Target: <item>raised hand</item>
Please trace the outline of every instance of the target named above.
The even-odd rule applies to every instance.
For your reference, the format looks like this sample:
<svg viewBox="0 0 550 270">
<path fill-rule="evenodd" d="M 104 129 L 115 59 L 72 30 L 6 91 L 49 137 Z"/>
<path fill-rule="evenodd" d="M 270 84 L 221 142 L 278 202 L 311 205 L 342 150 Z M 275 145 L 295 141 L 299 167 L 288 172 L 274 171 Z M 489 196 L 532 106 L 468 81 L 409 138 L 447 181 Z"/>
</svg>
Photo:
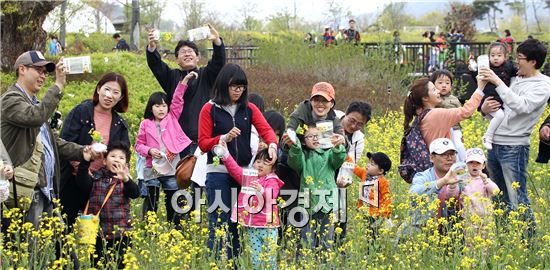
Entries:
<svg viewBox="0 0 550 270">
<path fill-rule="evenodd" d="M 59 61 L 56 65 L 56 75 L 55 84 L 62 90 L 66 83 L 66 75 L 63 62 L 64 57 L 61 57 Z"/>
<path fill-rule="evenodd" d="M 331 142 L 335 148 L 336 147 L 339 145 L 344 145 L 345 143 L 345 137 L 340 134 L 333 134 L 330 139 L 331 139 Z"/>
<path fill-rule="evenodd" d="M 219 33 L 214 28 L 211 24 L 207 23 L 209 24 L 207 24 L 210 30 L 211 34 L 211 37 L 210 35 L 209 39 L 214 42 L 213 43 L 217 46 L 221 45 L 221 41 Z"/>
<path fill-rule="evenodd" d="M 12 179 L 14 173 L 13 168 L 11 165 L 4 165 L 3 172 L 5 179 L 9 180 Z"/>
<path fill-rule="evenodd" d="M 114 163 L 113 165 L 114 169 L 113 173 L 115 173 L 116 178 L 122 180 L 123 182 L 127 182 L 129 180 L 128 165 L 126 164 Z"/>
<path fill-rule="evenodd" d="M 157 42 L 154 37 L 154 29 L 151 29 L 148 33 L 148 48 L 153 50 L 157 48 L 157 46 L 156 42 Z"/>
<path fill-rule="evenodd" d="M 187 83 L 188 83 L 190 79 L 194 77 L 195 79 L 198 78 L 198 73 L 193 71 L 191 72 L 190 72 L 185 76 L 181 82 L 182 84 L 187 85 Z"/>
</svg>

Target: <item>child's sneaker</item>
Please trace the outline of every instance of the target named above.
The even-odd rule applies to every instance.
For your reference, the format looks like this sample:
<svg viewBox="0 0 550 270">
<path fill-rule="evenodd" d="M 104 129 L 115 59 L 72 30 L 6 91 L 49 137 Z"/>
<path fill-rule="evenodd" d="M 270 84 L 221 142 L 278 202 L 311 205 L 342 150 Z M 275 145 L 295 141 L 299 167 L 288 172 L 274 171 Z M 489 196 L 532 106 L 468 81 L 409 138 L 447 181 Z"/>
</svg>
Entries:
<svg viewBox="0 0 550 270">
<path fill-rule="evenodd" d="M 492 148 L 492 140 L 491 138 L 487 136 L 483 136 L 482 139 L 482 143 L 485 148 L 489 150 L 493 149 Z"/>
</svg>

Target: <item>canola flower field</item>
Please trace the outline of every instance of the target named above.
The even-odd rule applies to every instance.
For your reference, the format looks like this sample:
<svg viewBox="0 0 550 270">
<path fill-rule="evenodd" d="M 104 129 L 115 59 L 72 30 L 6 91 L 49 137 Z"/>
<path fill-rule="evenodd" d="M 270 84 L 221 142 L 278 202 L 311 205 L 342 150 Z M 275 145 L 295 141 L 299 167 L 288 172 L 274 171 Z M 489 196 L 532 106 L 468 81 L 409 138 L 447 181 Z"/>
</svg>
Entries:
<svg viewBox="0 0 550 270">
<path fill-rule="evenodd" d="M 397 174 L 403 117 L 401 112 L 390 111 L 382 115 L 377 115 L 366 125 L 366 151 L 383 151 L 392 159 L 393 167 L 388 176 L 393 203 L 392 224 L 386 222 L 378 232 L 376 239 L 371 238 L 368 229 L 367 211 L 355 208 L 358 195 L 358 178 L 348 189 L 347 198 L 348 232 L 343 244 L 331 250 L 313 250 L 299 249 L 299 231 L 289 228 L 285 230 L 279 243 L 275 243 L 278 269 L 487 269 L 550 269 L 550 219 L 548 210 L 550 205 L 550 170 L 548 164 L 538 164 L 534 162 L 538 148 L 538 133 L 532 132 L 529 166 L 528 190 L 537 225 L 535 234 L 529 243 L 522 235 L 527 226 L 521 219 L 523 208 L 505 215 L 504 211 L 498 209 L 494 211 L 495 220 L 487 224 L 488 232 L 484 237 L 476 236 L 461 238 L 463 234 L 472 235 L 473 226 L 482 222 L 472 217 L 461 221 L 455 220 L 431 219 L 421 231 L 406 233 L 410 220 L 411 200 L 416 200 L 419 211 L 434 211 L 438 206 L 438 201 L 428 204 L 417 198 L 410 198 L 407 185 Z M 206 243 L 208 233 L 206 211 L 192 213 L 192 218 L 185 222 L 181 231 L 176 230 L 165 221 L 165 212 L 162 206 L 158 215 L 151 214 L 142 222 L 140 215 L 143 199 L 133 200 L 134 230 L 131 234 L 132 246 L 123 258 L 127 269 L 229 269 L 234 264 L 241 269 L 251 269 L 250 250 L 244 245 L 240 256 L 234 262 L 224 259 L 216 260 L 210 256 Z M 68 269 L 73 266 L 69 253 L 75 251 L 79 259 L 82 269 L 115 269 L 114 257 L 97 265 L 92 265 L 88 247 L 78 244 L 78 233 L 73 230 L 67 235 L 59 218 L 44 219 L 39 230 L 34 232 L 30 223 L 22 224 L 20 211 L 13 210 L 4 212 L 4 218 L 12 219 L 12 224 L 0 248 L 1 269 Z M 477 113 L 462 124 L 466 147 L 481 147 L 481 137 L 488 123 Z M 55 240 L 62 242 L 61 257 L 56 259 Z M 194 215 L 201 215 L 203 223 L 194 223 Z M 439 227 L 446 227 L 447 235 L 439 235 Z M 216 232 L 216 237 L 222 237 L 226 233 L 221 229 Z M 365 165 L 366 155 L 358 164 Z M 336 228 L 336 238 L 343 232 Z M 542 119 L 549 113 L 547 109 Z"/>
</svg>

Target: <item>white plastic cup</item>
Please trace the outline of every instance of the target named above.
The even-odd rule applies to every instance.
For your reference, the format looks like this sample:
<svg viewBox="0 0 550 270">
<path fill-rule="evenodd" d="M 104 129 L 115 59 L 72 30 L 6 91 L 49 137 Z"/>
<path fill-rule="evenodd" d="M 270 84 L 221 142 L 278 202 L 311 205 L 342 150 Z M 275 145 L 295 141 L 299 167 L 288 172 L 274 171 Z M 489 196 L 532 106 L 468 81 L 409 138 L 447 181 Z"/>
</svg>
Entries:
<svg viewBox="0 0 550 270">
<path fill-rule="evenodd" d="M 450 170 L 456 173 L 456 176 L 460 183 L 461 182 L 466 181 L 469 175 L 466 163 L 462 162 L 456 162 L 458 163 L 454 163 L 451 167 Z"/>
<path fill-rule="evenodd" d="M 485 55 L 479 55 L 477 58 L 477 65 L 478 71 L 482 68 L 490 68 L 489 59 L 488 55 L 484 54 Z"/>
<path fill-rule="evenodd" d="M 220 158 L 225 156 L 226 152 L 226 151 L 222 146 L 218 144 L 217 146 L 216 144 L 212 150 L 212 151 L 217 157 L 221 157 Z"/>
<path fill-rule="evenodd" d="M 153 40 L 155 41 L 159 41 L 160 39 L 160 31 L 158 30 L 154 30 L 153 33 Z"/>
</svg>

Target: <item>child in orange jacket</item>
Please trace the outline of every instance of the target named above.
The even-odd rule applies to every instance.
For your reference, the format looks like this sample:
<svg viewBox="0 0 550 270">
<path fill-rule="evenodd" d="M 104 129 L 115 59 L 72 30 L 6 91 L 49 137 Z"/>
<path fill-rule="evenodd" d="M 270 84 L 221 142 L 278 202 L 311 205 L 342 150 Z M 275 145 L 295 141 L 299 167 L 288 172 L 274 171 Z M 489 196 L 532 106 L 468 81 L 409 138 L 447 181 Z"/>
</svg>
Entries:
<svg viewBox="0 0 550 270">
<path fill-rule="evenodd" d="M 391 168 L 391 161 L 387 155 L 378 151 L 377 153 L 367 153 L 367 157 L 370 159 L 365 169 L 356 165 L 353 173 L 361 179 L 359 194 L 359 198 L 357 206 L 360 210 L 364 207 L 368 207 L 368 220 L 369 220 L 373 238 L 376 238 L 377 231 L 383 221 L 379 219 L 379 217 L 390 218 L 391 212 L 391 199 L 390 195 L 389 182 L 384 176 Z"/>
</svg>

